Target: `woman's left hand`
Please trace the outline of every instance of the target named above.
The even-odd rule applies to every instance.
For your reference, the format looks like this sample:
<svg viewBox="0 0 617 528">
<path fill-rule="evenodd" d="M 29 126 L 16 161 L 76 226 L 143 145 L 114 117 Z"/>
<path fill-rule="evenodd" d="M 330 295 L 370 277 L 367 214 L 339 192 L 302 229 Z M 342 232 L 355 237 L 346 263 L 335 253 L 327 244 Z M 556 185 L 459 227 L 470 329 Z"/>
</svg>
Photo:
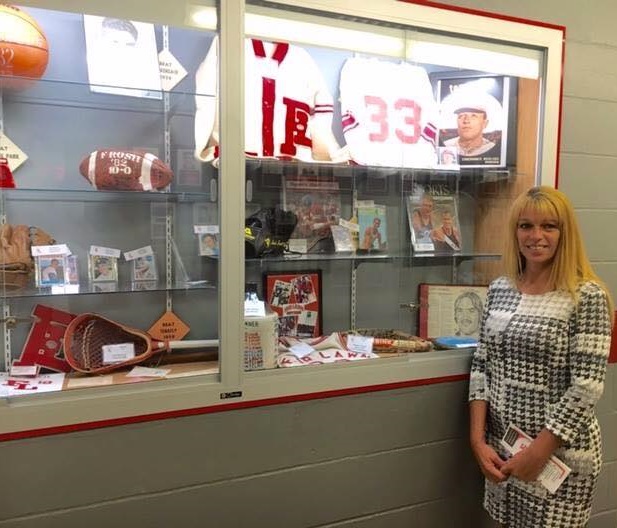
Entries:
<svg viewBox="0 0 617 528">
<path fill-rule="evenodd" d="M 504 464 L 501 468 L 502 473 L 508 475 L 512 475 L 526 482 L 531 482 L 536 480 L 556 448 L 559 447 L 560 442 L 554 435 L 545 429 L 524 449 L 515 455 Z"/>
</svg>

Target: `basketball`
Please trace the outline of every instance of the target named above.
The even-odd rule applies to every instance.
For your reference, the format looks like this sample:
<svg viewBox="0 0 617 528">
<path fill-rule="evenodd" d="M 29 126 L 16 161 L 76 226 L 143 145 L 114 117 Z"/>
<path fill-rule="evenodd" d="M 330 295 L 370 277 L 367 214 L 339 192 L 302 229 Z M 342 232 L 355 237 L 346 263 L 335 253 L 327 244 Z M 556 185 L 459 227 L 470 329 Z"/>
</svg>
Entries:
<svg viewBox="0 0 617 528">
<path fill-rule="evenodd" d="M 0 3 L 0 76 L 36 78 L 41 78 L 47 67 L 49 55 L 47 40 L 41 28 L 31 16 L 15 7 Z M 6 80 L 0 81 L 3 84 L 7 84 Z"/>
</svg>

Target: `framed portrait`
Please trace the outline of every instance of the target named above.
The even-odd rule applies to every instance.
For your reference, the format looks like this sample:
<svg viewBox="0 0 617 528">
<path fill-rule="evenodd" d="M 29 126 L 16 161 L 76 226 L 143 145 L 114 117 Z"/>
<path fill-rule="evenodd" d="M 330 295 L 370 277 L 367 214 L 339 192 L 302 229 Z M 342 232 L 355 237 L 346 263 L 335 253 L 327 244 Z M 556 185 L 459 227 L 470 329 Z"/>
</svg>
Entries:
<svg viewBox="0 0 617 528">
<path fill-rule="evenodd" d="M 132 261 L 132 277 L 133 281 L 156 281 L 158 277 L 155 258 L 154 254 L 146 254 L 148 255 L 143 255 L 136 258 Z"/>
<path fill-rule="evenodd" d="M 423 283 L 419 285 L 419 326 L 418 333 L 420 337 L 427 339 L 446 336 L 479 337 L 479 329 L 487 294 L 488 287 L 481 285 L 440 285 Z"/>
<path fill-rule="evenodd" d="M 322 329 L 322 294 L 321 290 L 322 284 L 320 270 L 287 273 L 283 272 L 269 273 L 264 273 L 264 292 L 265 302 L 278 316 L 278 330 L 280 336 L 292 336 L 300 338 L 316 337 L 321 335 Z"/>
<path fill-rule="evenodd" d="M 117 281 L 118 279 L 117 258 L 101 255 L 91 255 L 89 257 L 89 277 L 92 282 L 110 282 Z"/>
<path fill-rule="evenodd" d="M 512 149 L 515 138 L 515 115 L 512 110 L 516 109 L 515 81 L 508 76 L 468 74 L 458 72 L 454 74 L 432 74 L 439 109 L 438 142 L 439 166 L 443 168 L 470 167 L 504 167 L 514 162 L 515 153 Z"/>
<path fill-rule="evenodd" d="M 64 285 L 66 282 L 67 254 L 51 254 L 49 255 L 39 256 L 35 257 L 35 275 L 36 285 L 40 287 L 59 285 Z"/>
</svg>

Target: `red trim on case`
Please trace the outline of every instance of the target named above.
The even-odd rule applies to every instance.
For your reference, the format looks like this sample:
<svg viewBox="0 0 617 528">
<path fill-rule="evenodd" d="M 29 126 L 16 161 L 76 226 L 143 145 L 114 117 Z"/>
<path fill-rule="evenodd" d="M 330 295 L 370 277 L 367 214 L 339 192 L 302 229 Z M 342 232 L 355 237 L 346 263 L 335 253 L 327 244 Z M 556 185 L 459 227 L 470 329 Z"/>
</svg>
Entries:
<svg viewBox="0 0 617 528">
<path fill-rule="evenodd" d="M 251 408 L 344 396 L 373 392 L 401 389 L 410 387 L 463 381 L 469 378 L 469 374 L 459 374 L 447 376 L 382 384 L 369 386 L 340 389 L 311 393 L 269 398 L 258 400 L 217 405 L 172 411 L 90 422 L 0 434 L 0 442 L 70 433 L 88 430 L 161 420 Z"/>
<path fill-rule="evenodd" d="M 617 310 L 615 313 L 615 321 L 613 327 L 610 351 L 608 361 L 610 363 L 617 363 Z"/>
<path fill-rule="evenodd" d="M 556 166 L 554 181 L 555 181 L 555 188 L 558 188 L 560 163 L 560 153 L 562 122 L 563 96 L 565 54 L 566 26 L 548 23 L 536 20 L 528 19 L 492 12 L 458 6 L 448 5 L 430 0 L 396 0 L 401 2 L 430 7 L 496 19 L 551 29 L 554 29 L 562 32 L 562 56 L 558 118 Z"/>
<path fill-rule="evenodd" d="M 565 26 L 554 24 L 552 24 L 541 21 L 506 15 L 499 13 L 485 11 L 478 9 L 469 8 L 444 4 L 440 2 L 436 2 L 431 0 L 396 0 L 401 2 L 436 8 L 469 14 L 481 16 L 507 21 L 520 23 L 553 29 L 561 30 L 565 31 Z"/>
<path fill-rule="evenodd" d="M 562 40 L 562 60 L 561 65 L 560 88 L 559 102 L 558 119 L 557 140 L 557 144 L 555 182 L 555 188 L 558 188 L 559 180 L 560 161 L 561 141 L 563 106 L 563 97 L 564 77 L 565 59 L 566 29 L 564 26 L 562 30 L 563 35 Z"/>
</svg>

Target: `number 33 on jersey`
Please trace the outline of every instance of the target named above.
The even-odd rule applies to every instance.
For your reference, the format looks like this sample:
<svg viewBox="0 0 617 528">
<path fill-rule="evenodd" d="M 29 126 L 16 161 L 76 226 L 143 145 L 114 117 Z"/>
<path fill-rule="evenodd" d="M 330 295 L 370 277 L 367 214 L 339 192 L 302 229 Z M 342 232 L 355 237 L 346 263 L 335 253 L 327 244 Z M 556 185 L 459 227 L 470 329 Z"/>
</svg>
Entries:
<svg viewBox="0 0 617 528">
<path fill-rule="evenodd" d="M 436 122 L 438 111 L 428 76 L 424 68 L 402 62 L 398 63 L 369 58 L 349 58 L 341 69 L 340 84 L 340 95 L 344 136 L 347 143 L 352 160 L 361 165 L 367 165 L 417 168 L 424 167 L 434 167 L 436 163 Z"/>
</svg>

